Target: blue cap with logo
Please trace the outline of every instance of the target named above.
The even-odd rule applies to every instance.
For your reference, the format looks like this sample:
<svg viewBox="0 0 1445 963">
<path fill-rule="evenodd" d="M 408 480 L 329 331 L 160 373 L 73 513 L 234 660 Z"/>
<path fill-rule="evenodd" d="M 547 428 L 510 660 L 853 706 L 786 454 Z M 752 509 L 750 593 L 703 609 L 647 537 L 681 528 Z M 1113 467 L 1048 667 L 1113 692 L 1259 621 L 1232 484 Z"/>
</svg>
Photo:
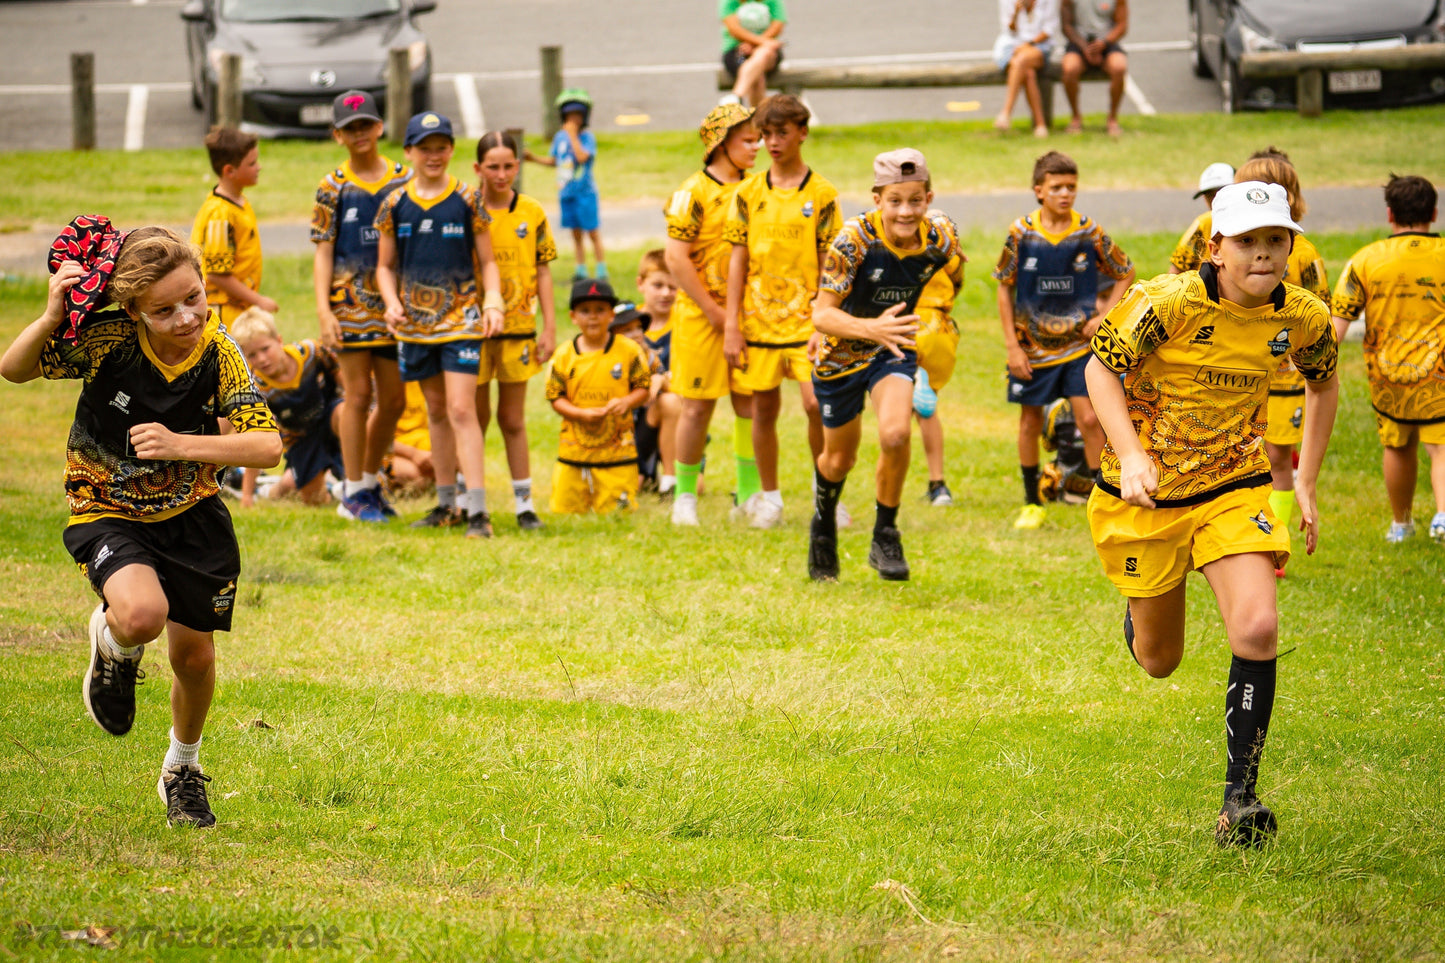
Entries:
<svg viewBox="0 0 1445 963">
<path fill-rule="evenodd" d="M 428 136 L 435 134 L 441 134 L 454 141 L 454 135 L 450 120 L 443 115 L 432 111 L 428 111 L 412 116 L 407 125 L 403 147 L 411 147 L 418 143 Z"/>
</svg>

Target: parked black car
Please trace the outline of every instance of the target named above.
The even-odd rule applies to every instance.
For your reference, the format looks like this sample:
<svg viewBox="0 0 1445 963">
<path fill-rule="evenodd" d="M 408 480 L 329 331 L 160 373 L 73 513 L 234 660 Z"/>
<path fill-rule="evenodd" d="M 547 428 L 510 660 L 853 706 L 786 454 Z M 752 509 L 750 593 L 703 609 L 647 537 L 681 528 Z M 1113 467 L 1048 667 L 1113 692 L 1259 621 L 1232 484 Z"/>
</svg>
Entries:
<svg viewBox="0 0 1445 963">
<path fill-rule="evenodd" d="M 417 15 L 435 10 L 436 0 L 187 0 L 181 11 L 186 27 L 193 104 L 213 123 L 216 117 L 217 83 L 222 55 L 230 52 L 242 55 L 242 126 L 265 136 L 327 136 L 331 119 L 330 106 L 335 95 L 349 88 L 369 91 L 385 111 L 388 50 L 406 48 L 411 66 L 414 110 L 430 107 L 431 56 L 428 42 L 414 21 Z"/>
<path fill-rule="evenodd" d="M 1240 62 L 1244 55 L 1274 52 L 1382 51 L 1416 44 L 1445 42 L 1445 0 L 1188 0 L 1194 69 L 1197 76 L 1219 78 L 1225 111 L 1296 107 L 1296 80 L 1294 76 L 1249 78 L 1241 75 Z M 1328 70 L 1324 79 L 1325 108 L 1374 108 L 1445 100 L 1445 66 L 1416 69 L 1390 69 L 1365 65 L 1366 69 Z"/>
</svg>

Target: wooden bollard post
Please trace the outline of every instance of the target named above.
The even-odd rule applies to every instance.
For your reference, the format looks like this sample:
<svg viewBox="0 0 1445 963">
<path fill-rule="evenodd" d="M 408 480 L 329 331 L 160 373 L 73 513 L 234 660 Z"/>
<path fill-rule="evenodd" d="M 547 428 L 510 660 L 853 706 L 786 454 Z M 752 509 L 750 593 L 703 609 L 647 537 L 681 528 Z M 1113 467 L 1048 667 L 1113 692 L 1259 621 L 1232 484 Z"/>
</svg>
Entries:
<svg viewBox="0 0 1445 963">
<path fill-rule="evenodd" d="M 217 124 L 222 127 L 239 128 L 242 118 L 241 55 L 237 53 L 226 53 L 221 57 L 217 91 Z"/>
<path fill-rule="evenodd" d="M 1297 102 L 1299 116 L 1312 118 L 1321 116 L 1323 108 L 1323 72 L 1317 69 L 1311 69 L 1300 72 L 1297 82 Z"/>
<path fill-rule="evenodd" d="M 94 87 L 94 54 L 89 52 L 71 54 L 70 60 L 72 92 L 72 104 L 73 150 L 93 150 L 96 146 L 96 117 Z"/>
<path fill-rule="evenodd" d="M 561 126 L 553 103 L 562 90 L 563 79 L 562 46 L 545 46 L 540 49 L 541 73 L 541 89 L 543 116 L 543 131 L 549 141 Z"/>
<path fill-rule="evenodd" d="M 520 128 L 506 128 L 503 132 L 505 138 L 514 146 L 518 162 L 517 174 L 513 183 L 513 189 L 519 193 L 523 193 L 523 172 L 524 168 L 523 159 L 525 154 L 524 137 L 524 131 Z"/>
<path fill-rule="evenodd" d="M 389 138 L 399 144 L 403 142 L 407 125 L 412 113 L 411 90 L 411 74 L 408 52 L 405 47 L 389 50 L 387 74 L 386 128 Z"/>
</svg>

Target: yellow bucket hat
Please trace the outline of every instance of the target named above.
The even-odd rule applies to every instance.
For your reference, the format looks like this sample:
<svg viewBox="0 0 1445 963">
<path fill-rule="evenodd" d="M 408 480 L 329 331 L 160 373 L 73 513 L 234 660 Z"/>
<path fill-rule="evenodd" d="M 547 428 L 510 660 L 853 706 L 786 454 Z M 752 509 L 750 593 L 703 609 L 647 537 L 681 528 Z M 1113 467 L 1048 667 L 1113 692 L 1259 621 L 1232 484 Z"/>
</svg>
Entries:
<svg viewBox="0 0 1445 963">
<path fill-rule="evenodd" d="M 716 106 L 705 117 L 700 127 L 699 134 L 704 146 L 704 164 L 713 151 L 725 141 L 732 128 L 749 120 L 753 114 L 753 110 L 738 103 L 729 103 Z"/>
</svg>

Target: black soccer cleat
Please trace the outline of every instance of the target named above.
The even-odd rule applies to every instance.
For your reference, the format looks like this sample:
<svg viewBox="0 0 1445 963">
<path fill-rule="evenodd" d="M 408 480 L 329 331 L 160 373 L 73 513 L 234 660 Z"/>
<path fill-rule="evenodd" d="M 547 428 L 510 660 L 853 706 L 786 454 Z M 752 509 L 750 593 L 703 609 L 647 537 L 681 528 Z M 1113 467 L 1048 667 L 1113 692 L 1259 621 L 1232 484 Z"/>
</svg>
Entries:
<svg viewBox="0 0 1445 963">
<path fill-rule="evenodd" d="M 489 514 L 485 512 L 479 512 L 468 515 L 467 520 L 465 537 L 470 539 L 489 538 L 493 537 L 493 529 Z"/>
<path fill-rule="evenodd" d="M 900 532 L 896 527 L 890 526 L 879 530 L 875 530 L 868 558 L 868 564 L 877 571 L 884 580 L 897 581 L 909 580 L 910 572 L 903 551 Z"/>
<path fill-rule="evenodd" d="M 810 578 L 816 581 L 836 582 L 839 575 L 836 528 L 826 524 L 815 513 L 810 524 L 810 535 L 808 559 L 808 569 Z"/>
<path fill-rule="evenodd" d="M 204 775 L 198 766 L 182 765 L 164 769 L 157 785 L 157 791 L 167 808 L 167 824 L 172 827 L 177 825 L 204 828 L 213 826 L 217 822 L 208 802 L 205 784 L 211 781 L 211 777 Z"/>
<path fill-rule="evenodd" d="M 418 529 L 429 528 L 445 528 L 452 527 L 462 524 L 466 521 L 465 515 L 460 509 L 448 508 L 438 505 L 432 508 L 425 516 L 411 523 L 409 527 Z"/>
<path fill-rule="evenodd" d="M 535 531 L 540 530 L 545 526 L 535 511 L 527 510 L 516 514 L 517 522 L 519 529 L 526 531 Z"/>
<path fill-rule="evenodd" d="M 146 676 L 141 667 L 140 650 L 134 659 L 114 658 L 106 651 L 101 634 L 106 625 L 103 602 L 93 612 L 89 623 L 90 661 L 82 689 L 83 701 L 91 718 L 98 726 L 111 735 L 125 736 L 132 727 L 135 715 L 135 686 Z"/>
<path fill-rule="evenodd" d="M 1221 847 L 1236 846 L 1257 848 L 1272 840 L 1277 833 L 1277 820 L 1272 811 L 1260 801 L 1252 791 L 1240 791 L 1227 796 L 1216 822 L 1215 841 Z"/>
</svg>

